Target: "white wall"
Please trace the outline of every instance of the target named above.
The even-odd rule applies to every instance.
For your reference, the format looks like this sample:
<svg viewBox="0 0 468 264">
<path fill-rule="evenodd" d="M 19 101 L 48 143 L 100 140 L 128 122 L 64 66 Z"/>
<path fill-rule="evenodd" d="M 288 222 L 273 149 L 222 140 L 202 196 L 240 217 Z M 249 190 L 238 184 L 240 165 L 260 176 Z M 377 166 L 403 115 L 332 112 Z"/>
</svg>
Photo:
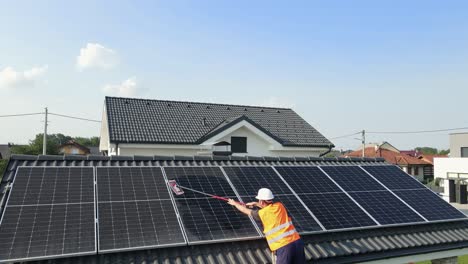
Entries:
<svg viewBox="0 0 468 264">
<path fill-rule="evenodd" d="M 310 156 L 317 157 L 328 149 L 324 148 L 311 148 L 289 147 L 283 147 L 274 146 L 269 142 L 246 127 L 241 127 L 231 133 L 217 140 L 218 141 L 222 141 L 231 142 L 231 137 L 247 137 L 247 153 L 235 153 L 234 156 L 272 156 L 295 157 L 306 157 Z M 157 155 L 168 156 L 179 155 L 183 156 L 204 155 L 211 154 L 211 146 L 193 145 L 173 145 L 167 144 L 163 145 L 133 144 L 119 144 L 119 155 L 144 155 L 148 156 Z M 111 149 L 116 146 L 110 143 L 110 148 L 109 155 L 118 155 Z"/>
<path fill-rule="evenodd" d="M 434 177 L 437 178 L 446 178 L 447 176 L 447 172 L 456 173 L 467 173 L 464 177 L 468 178 L 468 159 L 466 158 L 434 158 Z M 449 176 L 454 177 L 454 174 Z"/>
<path fill-rule="evenodd" d="M 468 147 L 468 133 L 453 133 L 455 134 L 450 134 L 450 157 L 461 157 L 461 147 Z"/>
</svg>

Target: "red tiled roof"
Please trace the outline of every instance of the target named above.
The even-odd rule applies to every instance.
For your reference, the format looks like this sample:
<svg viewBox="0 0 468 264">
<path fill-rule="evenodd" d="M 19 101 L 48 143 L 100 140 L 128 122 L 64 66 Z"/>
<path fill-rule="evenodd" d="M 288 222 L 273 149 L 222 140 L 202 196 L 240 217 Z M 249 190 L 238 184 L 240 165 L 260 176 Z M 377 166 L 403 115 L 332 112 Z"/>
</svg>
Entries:
<svg viewBox="0 0 468 264">
<path fill-rule="evenodd" d="M 418 157 L 421 160 L 423 160 L 433 165 L 434 162 L 434 158 L 446 158 L 449 156 L 445 155 L 429 155 L 423 154 Z"/>
<path fill-rule="evenodd" d="M 392 151 L 385 149 L 380 148 L 376 150 L 375 147 L 366 147 L 365 150 L 365 157 L 381 157 L 385 159 L 389 163 L 399 165 L 427 165 L 432 164 L 421 159 L 397 152 Z M 362 157 L 362 150 L 358 150 L 347 154 L 344 156 L 353 157 Z"/>
</svg>

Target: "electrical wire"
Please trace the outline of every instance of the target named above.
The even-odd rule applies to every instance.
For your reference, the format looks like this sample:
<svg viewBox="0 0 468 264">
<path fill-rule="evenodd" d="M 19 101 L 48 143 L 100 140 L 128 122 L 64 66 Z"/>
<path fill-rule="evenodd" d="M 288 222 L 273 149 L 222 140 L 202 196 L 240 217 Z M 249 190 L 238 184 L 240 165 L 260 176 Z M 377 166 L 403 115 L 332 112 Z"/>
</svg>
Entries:
<svg viewBox="0 0 468 264">
<path fill-rule="evenodd" d="M 24 116 L 28 116 L 37 115 L 44 114 L 44 112 L 40 113 L 32 113 L 20 114 L 4 115 L 0 115 L 0 119 L 2 117 L 11 117 Z"/>
<path fill-rule="evenodd" d="M 464 130 L 468 129 L 468 127 L 462 127 L 458 128 L 440 129 L 434 130 L 430 130 L 412 131 L 377 131 L 379 132 L 371 131 L 366 131 L 366 133 L 373 134 L 415 134 L 426 133 L 445 132 L 459 130 Z"/>
<path fill-rule="evenodd" d="M 359 134 L 363 132 L 357 132 L 355 133 L 349 134 L 341 136 L 330 138 L 330 140 L 332 140 L 342 138 L 353 136 Z"/>
<path fill-rule="evenodd" d="M 90 119 L 78 117 L 71 116 L 65 115 L 60 114 L 52 113 L 49 112 L 48 114 L 62 117 L 74 119 L 80 120 L 93 122 L 100 123 L 102 122 L 98 120 L 96 120 Z"/>
</svg>

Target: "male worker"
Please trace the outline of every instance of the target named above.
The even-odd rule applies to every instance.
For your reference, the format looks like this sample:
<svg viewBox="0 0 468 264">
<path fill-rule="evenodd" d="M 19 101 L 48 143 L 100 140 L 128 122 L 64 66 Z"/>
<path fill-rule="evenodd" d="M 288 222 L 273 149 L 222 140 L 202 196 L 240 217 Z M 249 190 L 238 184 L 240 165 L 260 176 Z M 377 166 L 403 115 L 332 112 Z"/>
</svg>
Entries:
<svg viewBox="0 0 468 264">
<path fill-rule="evenodd" d="M 269 247 L 272 252 L 276 252 L 276 263 L 279 264 L 301 264 L 305 262 L 304 244 L 292 223 L 291 219 L 288 215 L 287 211 L 283 204 L 279 202 L 273 202 L 274 196 L 270 189 L 265 188 L 261 188 L 255 198 L 258 199 L 258 202 L 249 202 L 245 206 L 236 201 L 229 199 L 228 203 L 236 207 L 241 212 L 247 215 L 251 215 L 253 218 L 262 222 L 264 229 L 264 233 L 266 237 Z M 253 207 L 254 206 L 261 208 L 258 210 L 253 210 L 246 207 Z"/>
</svg>

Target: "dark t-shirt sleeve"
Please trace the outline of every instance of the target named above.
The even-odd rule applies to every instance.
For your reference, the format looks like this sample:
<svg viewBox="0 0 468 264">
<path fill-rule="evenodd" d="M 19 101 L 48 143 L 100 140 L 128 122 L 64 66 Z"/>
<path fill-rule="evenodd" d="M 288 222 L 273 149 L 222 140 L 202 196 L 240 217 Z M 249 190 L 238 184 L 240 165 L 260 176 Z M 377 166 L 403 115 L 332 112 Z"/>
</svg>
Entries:
<svg viewBox="0 0 468 264">
<path fill-rule="evenodd" d="M 261 220 L 259 216 L 258 210 L 252 210 L 252 213 L 251 214 L 254 219 L 258 221 L 259 221 Z"/>
</svg>

